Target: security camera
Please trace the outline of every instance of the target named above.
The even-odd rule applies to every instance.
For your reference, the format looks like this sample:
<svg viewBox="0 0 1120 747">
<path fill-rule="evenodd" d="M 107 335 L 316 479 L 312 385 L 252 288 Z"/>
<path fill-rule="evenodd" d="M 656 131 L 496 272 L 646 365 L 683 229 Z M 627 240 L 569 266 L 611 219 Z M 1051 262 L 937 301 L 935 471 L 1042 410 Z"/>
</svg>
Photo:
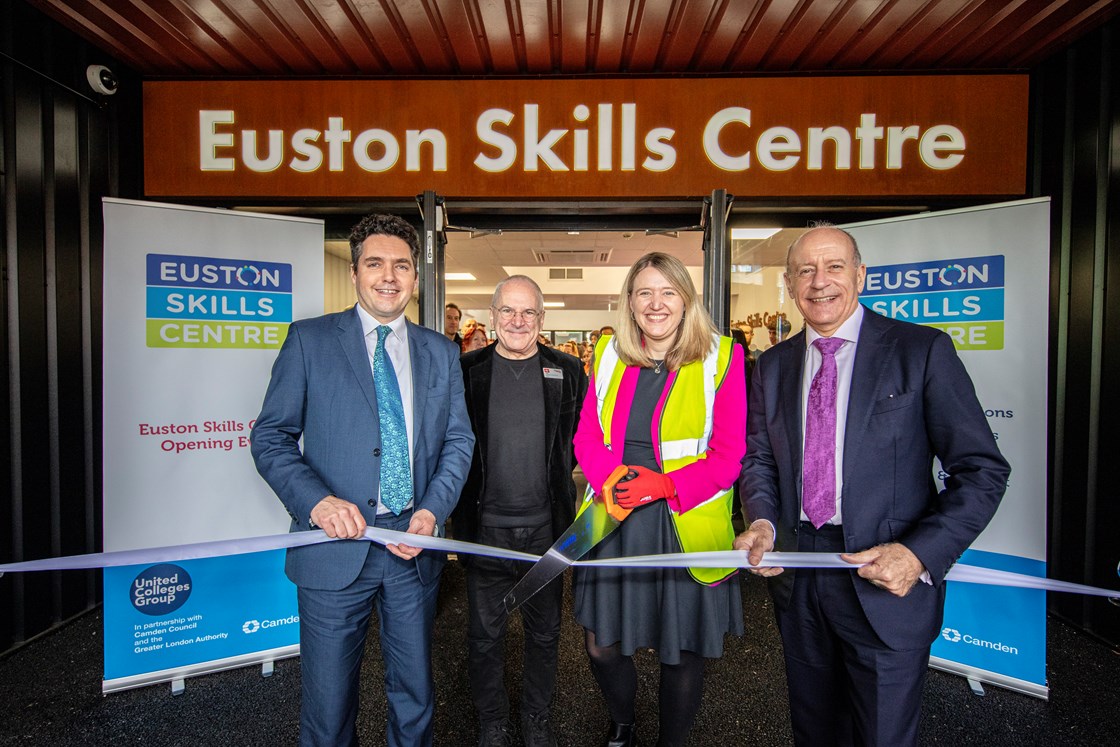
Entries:
<svg viewBox="0 0 1120 747">
<path fill-rule="evenodd" d="M 101 65 L 88 65 L 86 72 L 86 79 L 92 89 L 98 93 L 107 96 L 111 96 L 117 92 L 119 85 L 118 81 L 115 75 L 108 67 Z"/>
</svg>

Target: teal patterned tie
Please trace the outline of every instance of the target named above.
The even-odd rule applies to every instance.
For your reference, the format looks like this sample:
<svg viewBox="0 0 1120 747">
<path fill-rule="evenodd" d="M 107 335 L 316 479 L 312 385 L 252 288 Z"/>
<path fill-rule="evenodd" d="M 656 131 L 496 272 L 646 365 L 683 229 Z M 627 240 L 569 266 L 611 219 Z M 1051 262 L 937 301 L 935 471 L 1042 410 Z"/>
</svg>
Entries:
<svg viewBox="0 0 1120 747">
<path fill-rule="evenodd" d="M 412 498 L 412 487 L 404 410 L 394 369 L 385 349 L 385 339 L 391 331 L 390 327 L 382 325 L 377 328 L 378 340 L 374 356 L 374 375 L 382 445 L 381 449 L 380 490 L 381 502 L 395 514 L 399 515 Z"/>
</svg>

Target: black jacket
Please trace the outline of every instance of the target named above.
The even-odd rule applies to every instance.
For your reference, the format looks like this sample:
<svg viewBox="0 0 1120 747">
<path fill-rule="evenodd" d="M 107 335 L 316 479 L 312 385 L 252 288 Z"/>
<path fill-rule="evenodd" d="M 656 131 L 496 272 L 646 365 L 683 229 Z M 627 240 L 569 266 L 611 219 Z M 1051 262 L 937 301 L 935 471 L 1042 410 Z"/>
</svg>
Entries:
<svg viewBox="0 0 1120 747">
<path fill-rule="evenodd" d="M 538 360 L 542 368 L 541 379 L 544 390 L 544 404 L 548 484 L 551 506 L 553 537 L 558 537 L 573 521 L 577 501 L 576 490 L 572 475 L 574 460 L 573 439 L 588 383 L 582 362 L 569 354 L 538 344 Z M 495 344 L 485 348 L 467 353 L 461 357 L 467 411 L 476 440 L 468 477 L 453 515 L 451 527 L 456 540 L 476 541 L 486 476 L 486 465 L 493 455 L 487 454 L 488 442 L 490 387 Z M 543 371 L 545 367 L 562 370 L 562 378 L 545 377 Z"/>
</svg>

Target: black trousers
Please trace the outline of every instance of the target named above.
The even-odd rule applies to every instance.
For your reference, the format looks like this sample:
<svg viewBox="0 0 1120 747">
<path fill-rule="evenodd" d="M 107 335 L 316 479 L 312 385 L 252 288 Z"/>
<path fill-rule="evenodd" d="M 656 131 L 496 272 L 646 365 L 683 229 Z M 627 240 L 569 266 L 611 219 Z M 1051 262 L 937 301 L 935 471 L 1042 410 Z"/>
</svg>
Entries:
<svg viewBox="0 0 1120 747">
<path fill-rule="evenodd" d="M 839 569 L 797 569 L 789 607 L 776 615 L 783 642 L 793 730 L 797 747 L 818 747 L 832 745 L 879 745 L 893 747 L 916 745 L 922 692 L 929 659 L 930 646 L 914 650 L 892 650 L 881 641 L 866 618 L 853 584 L 868 583 L 851 571 Z M 799 534 L 799 550 L 805 552 L 844 552 L 842 528 L 826 525 L 817 530 L 803 521 Z"/>
<path fill-rule="evenodd" d="M 468 660 L 472 696 L 482 723 L 509 717 L 509 703 L 504 680 L 505 634 L 509 617 L 505 611 L 504 597 L 531 566 L 524 562 L 472 556 L 466 567 L 469 618 L 468 635 Z M 524 631 L 524 646 L 521 709 L 522 715 L 546 712 L 550 706 L 555 688 L 563 583 L 561 575 L 519 607 Z M 477 539 L 478 543 L 542 555 L 553 543 L 551 525 L 537 527 L 519 528 L 480 527 Z"/>
</svg>

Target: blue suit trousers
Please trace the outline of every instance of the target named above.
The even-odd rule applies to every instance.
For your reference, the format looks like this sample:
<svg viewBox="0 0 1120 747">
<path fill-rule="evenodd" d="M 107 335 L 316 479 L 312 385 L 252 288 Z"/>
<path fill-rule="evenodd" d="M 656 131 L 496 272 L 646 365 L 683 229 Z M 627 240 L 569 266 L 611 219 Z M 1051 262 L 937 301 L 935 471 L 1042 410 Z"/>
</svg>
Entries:
<svg viewBox="0 0 1120 747">
<path fill-rule="evenodd" d="M 422 583 L 414 560 L 404 560 L 372 542 L 360 575 L 350 586 L 338 591 L 298 588 L 302 679 L 300 742 L 302 747 L 337 747 L 356 745 L 360 671 L 371 612 L 376 609 L 380 623 L 380 640 L 385 672 L 384 691 L 388 706 L 387 744 L 393 747 L 431 746 L 434 696 L 431 668 L 431 640 L 438 588 L 439 576 Z M 376 527 L 405 531 L 412 513 L 407 511 L 398 516 L 377 517 Z"/>
<path fill-rule="evenodd" d="M 922 693 L 929 660 L 930 645 L 910 650 L 894 650 L 885 645 L 868 622 L 853 585 L 866 582 L 851 571 L 836 569 L 800 569 L 796 571 L 790 606 L 777 614 L 786 665 L 794 740 L 797 747 L 850 747 L 854 745 L 889 747 L 916 746 Z M 827 525 L 815 530 L 810 523 L 801 523 L 798 549 L 803 552 L 839 553 L 844 551 L 843 529 Z"/>
</svg>

